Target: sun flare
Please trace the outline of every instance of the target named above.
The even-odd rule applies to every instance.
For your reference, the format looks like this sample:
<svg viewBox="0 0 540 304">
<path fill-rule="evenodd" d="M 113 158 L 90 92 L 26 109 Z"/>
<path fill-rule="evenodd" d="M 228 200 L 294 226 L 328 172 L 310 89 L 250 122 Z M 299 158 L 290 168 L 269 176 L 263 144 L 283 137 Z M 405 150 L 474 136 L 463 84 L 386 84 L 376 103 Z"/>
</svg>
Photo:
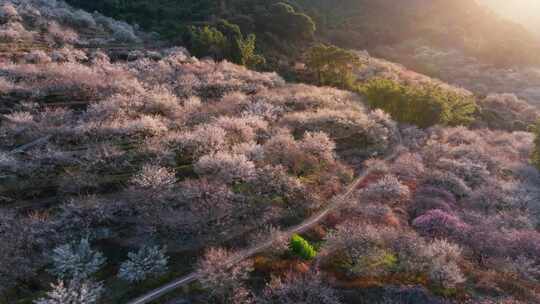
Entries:
<svg viewBox="0 0 540 304">
<path fill-rule="evenodd" d="M 540 32 L 540 1 L 536 0 L 514 0 L 510 1 L 506 0 L 480 0 L 478 1 L 492 8 L 496 12 L 502 16 L 506 17 L 530 27 L 533 26 L 535 30 Z"/>
</svg>

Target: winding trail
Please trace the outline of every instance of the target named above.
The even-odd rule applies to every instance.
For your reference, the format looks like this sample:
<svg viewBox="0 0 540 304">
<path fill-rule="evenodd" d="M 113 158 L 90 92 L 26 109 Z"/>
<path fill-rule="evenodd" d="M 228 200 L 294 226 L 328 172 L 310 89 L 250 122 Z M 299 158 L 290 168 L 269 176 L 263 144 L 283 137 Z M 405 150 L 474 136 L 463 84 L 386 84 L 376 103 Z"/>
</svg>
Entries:
<svg viewBox="0 0 540 304">
<path fill-rule="evenodd" d="M 368 169 L 362 171 L 356 179 L 348 186 L 346 191 L 337 197 L 325 208 L 307 219 L 298 225 L 292 227 L 280 233 L 280 237 L 284 236 L 289 237 L 293 234 L 305 232 L 322 220 L 331 212 L 336 210 L 344 204 L 346 200 L 358 187 L 373 170 Z M 145 304 L 157 299 L 166 294 L 176 289 L 199 279 L 201 275 L 198 271 L 194 271 L 167 284 L 153 290 L 127 303 L 128 304 Z M 271 238 L 251 247 L 241 251 L 223 263 L 223 267 L 230 267 L 246 259 L 271 247 L 276 240 L 275 238 Z M 386 161 L 390 161 L 397 157 L 402 150 L 402 142 L 400 133 L 397 131 L 398 143 L 395 148 L 390 154 L 382 159 Z"/>
</svg>

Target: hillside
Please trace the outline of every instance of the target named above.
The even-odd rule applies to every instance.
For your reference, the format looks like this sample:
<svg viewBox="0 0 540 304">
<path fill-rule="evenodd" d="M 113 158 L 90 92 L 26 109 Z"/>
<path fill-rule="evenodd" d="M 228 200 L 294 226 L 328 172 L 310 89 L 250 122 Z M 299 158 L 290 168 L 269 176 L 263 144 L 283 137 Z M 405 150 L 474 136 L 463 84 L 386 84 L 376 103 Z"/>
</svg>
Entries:
<svg viewBox="0 0 540 304">
<path fill-rule="evenodd" d="M 497 15 L 487 8 L 472 1 L 401 1 L 396 5 L 395 1 L 367 1 L 344 1 L 339 5 L 333 5 L 333 1 L 297 2 L 316 19 L 321 39 L 346 48 L 367 50 L 374 56 L 401 63 L 411 69 L 471 91 L 480 96 L 508 93 L 515 94 L 520 98 L 536 106 L 540 105 L 539 49 L 540 39 L 529 32 L 523 26 Z"/>
<path fill-rule="evenodd" d="M 338 2 L 325 0 L 309 1 L 297 0 L 279 4 L 275 1 L 260 0 L 254 1 L 233 0 L 221 1 L 184 1 L 180 3 L 168 1 L 155 1 L 151 3 L 141 0 L 122 3 L 108 0 L 88 1 L 68 0 L 73 4 L 91 11 L 96 10 L 139 25 L 148 31 L 156 31 L 164 39 L 186 47 L 198 56 L 206 56 L 241 63 L 224 44 L 233 44 L 238 37 L 259 55 L 255 60 L 247 60 L 249 66 L 262 70 L 278 71 L 288 79 L 298 79 L 294 66 L 302 57 L 307 48 L 317 42 L 332 43 L 340 47 L 367 51 L 372 55 L 403 64 L 409 68 L 471 91 L 483 98 L 491 94 L 513 94 L 536 106 L 540 106 L 540 79 L 538 69 L 540 62 L 540 39 L 523 26 L 497 14 L 482 2 L 465 0 L 455 1 L 420 1 L 416 0 L 394 1 L 351 0 Z M 206 27 L 217 31 L 204 32 L 204 39 L 198 29 Z M 231 23 L 225 26 L 220 21 L 224 19 Z M 253 41 L 245 38 L 253 33 Z M 220 31 L 225 37 L 220 38 Z"/>
<path fill-rule="evenodd" d="M 314 9 L 314 13 L 321 13 L 328 24 L 321 28 L 329 30 L 321 35 L 340 45 L 348 47 L 372 50 L 380 46 L 400 44 L 406 41 L 425 40 L 428 46 L 442 48 L 453 48 L 463 51 L 468 55 L 476 57 L 486 63 L 504 66 L 520 64 L 539 64 L 538 50 L 540 46 L 540 41 L 522 26 L 508 21 L 482 6 L 475 1 L 462 0 L 450 1 L 438 0 L 434 1 L 414 0 L 400 1 L 398 5 L 393 1 L 372 1 L 368 0 L 354 1 L 343 1 L 341 5 L 334 6 L 331 1 L 316 1 L 323 9 L 318 10 L 318 5 L 304 4 L 307 10 Z"/>
<path fill-rule="evenodd" d="M 354 55 L 361 62 L 353 71 L 361 86 L 358 92 L 287 82 L 275 72 L 257 72 L 229 62 L 191 56 L 183 47 L 169 47 L 154 35 L 97 13 L 90 14 L 59 1 L 28 0 L 3 0 L 0 15 L 0 303 L 73 304 L 124 303 L 188 274 L 196 273 L 198 280 L 164 295 L 156 303 L 278 304 L 285 303 L 335 304 L 370 303 L 540 303 L 540 225 L 540 173 L 530 160 L 538 162 L 539 140 L 527 131 L 540 115 L 525 102 L 512 95 L 477 96 L 473 92 L 412 71 L 403 66 L 359 52 Z M 226 262 L 245 250 L 264 243 L 272 244 L 227 266 Z M 301 235 L 286 232 L 314 218 Z"/>
<path fill-rule="evenodd" d="M 500 17 L 475 1 L 464 0 L 452 1 L 438 0 L 434 1 L 416 0 L 409 0 L 397 2 L 390 0 L 346 0 L 337 2 L 326 0 L 309 1 L 297 0 L 285 2 L 292 5 L 288 12 L 276 10 L 274 5 L 277 1 L 258 0 L 254 1 L 236 0 L 210 1 L 183 1 L 179 3 L 168 1 L 158 1 L 151 4 L 143 0 L 139 0 L 128 3 L 104 0 L 90 2 L 86 1 L 70 0 L 69 2 L 91 11 L 96 10 L 107 13 L 112 16 L 140 24 L 148 30 L 155 30 L 166 36 L 181 38 L 184 26 L 192 24 L 214 24 L 217 18 L 223 18 L 239 25 L 243 33 L 255 33 L 262 44 L 264 54 L 271 53 L 294 54 L 294 49 L 302 47 L 302 40 L 309 40 L 310 25 L 301 14 L 305 13 L 313 20 L 316 30 L 316 38 L 327 40 L 343 47 L 372 50 L 381 46 L 398 44 L 409 40 L 426 39 L 430 47 L 457 48 L 488 63 L 504 66 L 519 64 L 539 64 L 540 40 L 527 31 L 524 27 Z M 286 40 L 289 46 L 279 39 L 279 37 Z M 301 24 L 303 30 L 296 30 Z"/>
</svg>

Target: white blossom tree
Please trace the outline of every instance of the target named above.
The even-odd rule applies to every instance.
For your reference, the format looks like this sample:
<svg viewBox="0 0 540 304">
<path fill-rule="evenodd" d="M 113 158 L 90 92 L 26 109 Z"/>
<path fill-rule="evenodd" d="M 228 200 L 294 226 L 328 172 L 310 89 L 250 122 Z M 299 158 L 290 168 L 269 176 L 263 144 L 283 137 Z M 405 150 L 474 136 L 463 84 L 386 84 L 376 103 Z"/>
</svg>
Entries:
<svg viewBox="0 0 540 304">
<path fill-rule="evenodd" d="M 341 303 L 336 290 L 330 287 L 323 282 L 319 272 L 309 272 L 301 275 L 291 273 L 287 273 L 284 278 L 274 277 L 267 285 L 263 292 L 262 296 L 258 299 L 258 303 L 263 304 L 337 304 Z"/>
<path fill-rule="evenodd" d="M 72 280 L 67 286 L 63 281 L 60 281 L 56 284 L 51 284 L 52 290 L 47 293 L 46 297 L 34 301 L 35 304 L 92 304 L 97 303 L 103 291 L 103 287 L 101 283 L 97 283 L 90 281 L 80 282 L 76 280 Z"/>
<path fill-rule="evenodd" d="M 446 288 L 454 288 L 458 283 L 463 283 L 465 279 L 457 263 L 459 259 L 461 259 L 462 250 L 459 245 L 451 243 L 443 239 L 439 240 L 435 240 L 424 249 L 422 253 L 428 260 L 428 273 L 431 280 L 436 283 Z"/>
<path fill-rule="evenodd" d="M 211 248 L 206 253 L 198 262 L 200 278 L 199 280 L 202 286 L 209 291 L 209 299 L 215 303 L 246 303 L 250 294 L 245 294 L 241 298 L 246 299 L 239 302 L 233 302 L 233 299 L 242 295 L 238 291 L 244 290 L 244 282 L 249 276 L 249 272 L 253 270 L 252 262 L 248 261 L 244 261 L 231 266 L 227 264 L 234 255 L 234 253 L 222 248 Z"/>
</svg>

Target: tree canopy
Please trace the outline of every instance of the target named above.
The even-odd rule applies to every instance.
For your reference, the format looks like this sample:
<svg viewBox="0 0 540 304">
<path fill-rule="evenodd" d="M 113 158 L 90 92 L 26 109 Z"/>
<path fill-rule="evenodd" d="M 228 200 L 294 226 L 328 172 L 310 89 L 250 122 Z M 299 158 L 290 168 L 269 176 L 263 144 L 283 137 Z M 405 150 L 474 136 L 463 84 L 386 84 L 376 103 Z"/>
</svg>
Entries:
<svg viewBox="0 0 540 304">
<path fill-rule="evenodd" d="M 245 37 L 238 26 L 222 19 L 217 22 L 215 26 L 201 26 L 203 27 L 190 26 L 184 39 L 187 43 L 187 45 L 192 54 L 198 57 L 211 57 L 216 60 L 221 60 L 225 59 L 234 63 L 251 67 L 256 67 L 264 64 L 265 60 L 261 55 L 256 54 L 256 38 L 255 34 L 250 34 Z"/>
<path fill-rule="evenodd" d="M 314 21 L 307 14 L 296 12 L 294 8 L 290 5 L 282 2 L 279 2 L 269 7 L 266 24 L 266 29 L 280 37 L 290 40 L 310 40 L 313 38 L 316 28 Z"/>
<path fill-rule="evenodd" d="M 353 87 L 355 79 L 353 72 L 361 63 L 357 55 L 352 51 L 343 49 L 332 45 L 319 44 L 310 48 L 305 55 L 306 59 L 306 63 L 309 70 L 316 74 L 318 84 L 332 86 L 349 89 Z"/>
<path fill-rule="evenodd" d="M 379 78 L 370 80 L 359 88 L 359 92 L 365 96 L 369 105 L 373 108 L 378 108 L 382 109 L 391 115 L 393 119 L 403 123 L 413 124 L 423 128 L 429 127 L 438 124 L 453 126 L 470 124 L 474 119 L 474 115 L 477 110 L 477 106 L 474 97 L 464 95 L 436 86 L 414 86 L 402 84 L 391 80 Z"/>
</svg>

